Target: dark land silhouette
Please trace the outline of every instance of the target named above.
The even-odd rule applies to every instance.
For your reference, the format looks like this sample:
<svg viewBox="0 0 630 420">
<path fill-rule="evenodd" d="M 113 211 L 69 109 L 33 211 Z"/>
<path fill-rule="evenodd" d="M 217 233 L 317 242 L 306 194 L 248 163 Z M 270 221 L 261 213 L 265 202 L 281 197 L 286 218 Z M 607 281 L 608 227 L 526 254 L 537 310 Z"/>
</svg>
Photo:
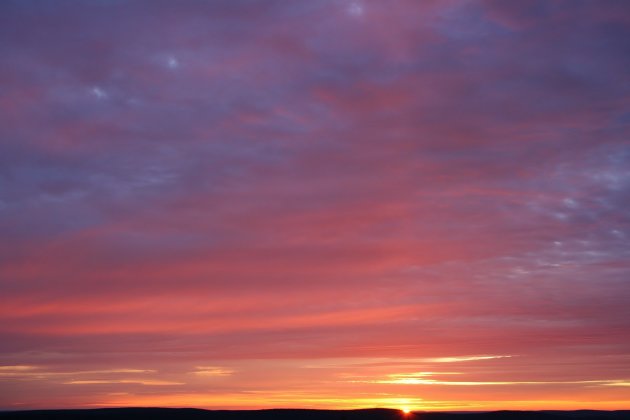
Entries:
<svg viewBox="0 0 630 420">
<path fill-rule="evenodd" d="M 0 412 L 0 420 L 18 419 L 23 420 L 77 420 L 81 419 L 92 420 L 253 420 L 291 420 L 295 419 L 314 420 L 531 420 L 630 420 L 630 410 L 622 411 L 600 411 L 588 410 L 566 411 L 503 411 L 456 413 L 434 412 L 415 412 L 406 414 L 398 410 L 388 409 L 329 410 L 287 409 L 255 410 L 213 410 L 162 408 L 108 408 L 104 409 L 44 410 L 22 411 L 8 411 Z"/>
</svg>

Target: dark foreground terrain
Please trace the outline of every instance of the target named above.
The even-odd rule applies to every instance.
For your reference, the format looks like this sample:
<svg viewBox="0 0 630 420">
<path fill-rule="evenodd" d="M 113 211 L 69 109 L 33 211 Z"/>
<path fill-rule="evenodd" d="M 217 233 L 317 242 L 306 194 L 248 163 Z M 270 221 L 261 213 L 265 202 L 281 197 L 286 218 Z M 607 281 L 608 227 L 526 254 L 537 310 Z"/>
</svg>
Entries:
<svg viewBox="0 0 630 420">
<path fill-rule="evenodd" d="M 64 410 L 47 410 L 0 412 L 0 420 L 18 419 L 23 420 L 72 420 L 76 419 L 97 420 L 256 420 L 290 420 L 294 419 L 315 420 L 528 420 L 532 419 L 553 420 L 630 420 L 630 411 L 593 411 L 589 410 L 567 411 L 500 411 L 480 413 L 436 413 L 418 412 L 405 414 L 398 410 L 386 409 L 340 410 L 299 410 L 291 409 L 236 411 L 189 409 L 145 408 L 113 408 L 111 409 Z"/>
</svg>

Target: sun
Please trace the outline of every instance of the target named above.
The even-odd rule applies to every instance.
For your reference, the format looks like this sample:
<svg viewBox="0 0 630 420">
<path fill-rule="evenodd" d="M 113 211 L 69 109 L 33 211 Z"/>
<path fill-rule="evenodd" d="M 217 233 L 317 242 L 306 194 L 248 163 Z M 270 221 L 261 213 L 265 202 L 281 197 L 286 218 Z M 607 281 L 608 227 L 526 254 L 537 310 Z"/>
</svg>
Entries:
<svg viewBox="0 0 630 420">
<path fill-rule="evenodd" d="M 405 414 L 409 414 L 411 411 L 412 410 L 408 407 L 404 406 L 399 409 Z"/>
</svg>

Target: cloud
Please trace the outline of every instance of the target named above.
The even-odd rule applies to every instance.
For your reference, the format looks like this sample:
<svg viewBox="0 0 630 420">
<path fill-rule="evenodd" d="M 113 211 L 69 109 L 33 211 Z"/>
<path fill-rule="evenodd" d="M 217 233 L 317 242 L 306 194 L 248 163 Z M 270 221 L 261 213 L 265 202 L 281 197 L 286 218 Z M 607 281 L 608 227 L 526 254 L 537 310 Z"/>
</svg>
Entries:
<svg viewBox="0 0 630 420">
<path fill-rule="evenodd" d="M 234 374 L 233 370 L 223 368 L 214 366 L 198 366 L 195 371 L 190 373 L 195 375 L 207 377 L 217 377 L 230 376 Z"/>
<path fill-rule="evenodd" d="M 447 357 L 429 358 L 424 360 L 428 362 L 440 363 L 444 363 L 465 362 L 470 361 L 487 360 L 514 357 L 509 355 L 483 355 L 481 356 L 467 356 L 451 357 Z"/>
<path fill-rule="evenodd" d="M 62 384 L 77 385 L 89 385 L 112 384 L 136 384 L 148 386 L 162 386 L 181 385 L 185 384 L 182 382 L 174 382 L 158 380 L 129 379 L 119 379 L 115 380 L 75 380 L 64 382 Z"/>
<path fill-rule="evenodd" d="M 0 366 L 0 372 L 10 372 L 8 373 L 15 372 L 21 372 L 30 371 L 38 368 L 34 366 L 20 365 L 16 365 L 18 366 Z"/>
<path fill-rule="evenodd" d="M 73 2 L 62 0 L 53 4 L 9 1 L 0 5 L 0 45 L 6 65 L 1 66 L 0 128 L 0 330 L 0 380 L 20 385 L 0 398 L 3 407 L 22 400 L 29 407 L 162 401 L 163 395 L 134 394 L 135 380 L 183 384 L 171 404 L 251 404 L 245 392 L 262 388 L 276 404 L 330 406 L 347 396 L 355 407 L 392 387 L 366 383 L 356 392 L 336 383 L 336 374 L 358 375 L 356 362 L 375 380 L 432 381 L 430 376 L 387 378 L 388 372 L 436 372 L 446 362 L 465 375 L 459 384 L 549 383 L 581 392 L 595 404 L 604 388 L 616 402 L 624 382 L 601 378 L 626 378 L 630 290 L 627 286 L 630 189 L 628 139 L 628 6 L 621 1 L 526 3 L 391 0 L 387 2 L 353 1 Z M 313 366 L 310 382 L 321 388 L 321 397 L 296 394 L 297 363 Z M 425 406 L 450 406 L 448 401 L 467 398 L 451 387 L 424 400 Z M 121 385 L 131 393 L 100 401 L 94 392 L 96 381 L 108 392 Z M 211 397 L 199 388 L 204 376 L 223 378 Z M 540 393 L 529 397 L 563 400 L 570 392 Z M 463 408 L 487 406 L 488 397 L 469 393 L 478 400 Z M 389 395 L 382 400 L 386 405 L 414 395 Z M 270 377 L 259 372 L 268 363 L 278 368 Z M 53 387 L 61 380 L 74 386 Z M 272 390 L 259 380 L 267 376 Z"/>
<path fill-rule="evenodd" d="M 628 386 L 628 381 L 611 379 L 595 380 L 565 381 L 464 381 L 433 379 L 432 376 L 453 375 L 461 375 L 463 372 L 416 372 L 414 373 L 399 373 L 387 375 L 387 379 L 355 380 L 351 380 L 347 382 L 354 383 L 389 384 L 398 385 L 435 385 L 458 386 L 484 386 L 537 385 L 575 385 L 598 386 Z"/>
<path fill-rule="evenodd" d="M 114 369 L 92 370 L 81 370 L 63 371 L 55 370 L 42 366 L 0 366 L 0 378 L 5 377 L 9 379 L 23 379 L 46 380 L 70 376 L 114 375 L 123 374 L 152 374 L 157 372 L 155 370 L 145 369 Z"/>
</svg>

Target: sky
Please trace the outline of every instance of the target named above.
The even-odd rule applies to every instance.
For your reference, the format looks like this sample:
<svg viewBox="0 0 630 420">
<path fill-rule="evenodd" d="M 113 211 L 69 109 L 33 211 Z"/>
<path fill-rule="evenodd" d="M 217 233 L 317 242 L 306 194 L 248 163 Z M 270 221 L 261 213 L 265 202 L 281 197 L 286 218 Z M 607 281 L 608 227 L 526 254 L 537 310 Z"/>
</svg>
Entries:
<svg viewBox="0 0 630 420">
<path fill-rule="evenodd" d="M 405 407 L 418 410 L 557 409 L 630 409 L 630 2 L 623 0 L 146 0 L 2 0 L 0 12 L 0 409 L 154 406 L 247 409 L 278 407 L 324 408 Z"/>
</svg>

